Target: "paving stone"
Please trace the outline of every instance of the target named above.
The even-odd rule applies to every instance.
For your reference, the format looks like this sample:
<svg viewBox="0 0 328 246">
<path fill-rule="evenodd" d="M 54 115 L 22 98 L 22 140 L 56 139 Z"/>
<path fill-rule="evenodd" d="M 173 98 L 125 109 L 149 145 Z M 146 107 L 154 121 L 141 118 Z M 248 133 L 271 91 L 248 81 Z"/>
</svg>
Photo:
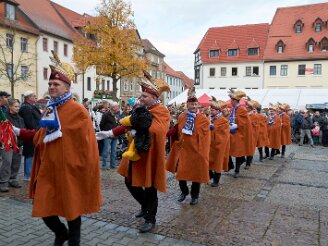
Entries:
<svg viewBox="0 0 328 246">
<path fill-rule="evenodd" d="M 289 169 L 287 169 L 283 171 L 283 172 L 277 179 L 278 182 L 294 183 L 307 186 L 323 187 L 328 188 L 328 173 L 324 172 L 307 170 Z"/>
</svg>

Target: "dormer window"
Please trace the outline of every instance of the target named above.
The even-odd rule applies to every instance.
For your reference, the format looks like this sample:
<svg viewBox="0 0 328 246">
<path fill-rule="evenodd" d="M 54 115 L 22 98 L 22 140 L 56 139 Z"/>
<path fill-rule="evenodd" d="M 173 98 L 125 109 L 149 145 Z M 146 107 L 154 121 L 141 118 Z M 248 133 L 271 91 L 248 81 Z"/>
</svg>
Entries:
<svg viewBox="0 0 328 246">
<path fill-rule="evenodd" d="M 295 32 L 298 33 L 302 33 L 302 31 L 304 24 L 301 20 L 297 20 L 294 25 Z"/>
<path fill-rule="evenodd" d="M 276 45 L 277 54 L 278 53 L 283 53 L 285 49 L 285 45 L 286 46 L 282 40 L 279 40 Z"/>
<path fill-rule="evenodd" d="M 320 50 L 323 51 L 328 51 L 328 41 L 327 37 L 325 37 L 320 41 L 319 46 L 320 44 Z"/>
<path fill-rule="evenodd" d="M 247 51 L 247 55 L 250 56 L 257 56 L 259 52 L 258 53 L 259 49 L 257 48 L 248 48 Z"/>
<path fill-rule="evenodd" d="M 227 55 L 230 56 L 237 56 L 238 54 L 238 49 L 228 49 L 228 51 Z"/>
<path fill-rule="evenodd" d="M 210 50 L 209 55 L 209 57 L 219 57 L 219 50 Z"/>
<path fill-rule="evenodd" d="M 321 23 L 316 23 L 315 26 L 315 32 L 321 32 L 322 28 L 322 27 Z"/>
<path fill-rule="evenodd" d="M 308 52 L 314 52 L 315 47 L 316 43 L 316 41 L 312 38 L 310 38 L 307 42 L 306 44 Z"/>
<path fill-rule="evenodd" d="M 321 18 L 318 17 L 313 24 L 314 30 L 316 32 L 320 32 L 322 31 L 322 27 L 324 23 Z"/>
<path fill-rule="evenodd" d="M 7 3 L 5 5 L 5 12 L 6 18 L 10 20 L 14 20 L 16 19 L 15 12 L 15 6 L 11 4 Z"/>
</svg>

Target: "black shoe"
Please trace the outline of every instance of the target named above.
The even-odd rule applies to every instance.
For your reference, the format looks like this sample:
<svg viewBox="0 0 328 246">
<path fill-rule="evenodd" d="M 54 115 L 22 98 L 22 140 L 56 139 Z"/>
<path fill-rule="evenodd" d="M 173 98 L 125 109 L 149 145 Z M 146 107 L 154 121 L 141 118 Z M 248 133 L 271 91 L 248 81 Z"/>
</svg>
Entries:
<svg viewBox="0 0 328 246">
<path fill-rule="evenodd" d="M 56 237 L 58 236 L 56 236 L 54 244 L 54 246 L 60 246 L 64 245 L 65 241 L 69 240 L 68 239 L 68 234 L 60 236 Z"/>
<path fill-rule="evenodd" d="M 0 187 L 0 192 L 9 192 L 9 188 L 6 186 L 4 187 Z"/>
<path fill-rule="evenodd" d="M 247 165 L 243 168 L 246 170 L 250 169 L 250 165 Z"/>
<path fill-rule="evenodd" d="M 281 154 L 281 158 L 285 158 L 285 154 Z"/>
<path fill-rule="evenodd" d="M 268 154 L 267 156 L 266 154 L 263 159 L 265 159 L 269 158 Z"/>
<path fill-rule="evenodd" d="M 218 183 L 214 182 L 212 182 L 210 186 L 213 187 L 218 187 L 220 185 Z"/>
<path fill-rule="evenodd" d="M 263 159 L 263 157 L 259 159 L 259 162 L 264 162 Z"/>
<path fill-rule="evenodd" d="M 233 177 L 236 178 L 240 177 L 240 176 L 239 172 L 235 172 Z"/>
<path fill-rule="evenodd" d="M 145 222 L 139 229 L 140 233 L 145 233 L 150 231 L 155 227 L 155 223 L 149 223 Z"/>
<path fill-rule="evenodd" d="M 17 181 L 12 181 L 8 183 L 10 187 L 16 188 L 20 188 L 23 186 Z"/>
<path fill-rule="evenodd" d="M 184 201 L 187 195 L 188 194 L 181 193 L 181 194 L 178 199 L 178 202 L 180 202 Z"/>
<path fill-rule="evenodd" d="M 191 205 L 196 205 L 198 202 L 198 198 L 192 198 L 190 204 Z"/>
<path fill-rule="evenodd" d="M 273 160 L 274 158 L 272 155 L 269 159 L 269 160 Z"/>
<path fill-rule="evenodd" d="M 136 219 L 137 218 L 140 218 L 145 216 L 145 212 L 142 210 L 139 211 L 139 212 L 135 214 Z"/>
</svg>

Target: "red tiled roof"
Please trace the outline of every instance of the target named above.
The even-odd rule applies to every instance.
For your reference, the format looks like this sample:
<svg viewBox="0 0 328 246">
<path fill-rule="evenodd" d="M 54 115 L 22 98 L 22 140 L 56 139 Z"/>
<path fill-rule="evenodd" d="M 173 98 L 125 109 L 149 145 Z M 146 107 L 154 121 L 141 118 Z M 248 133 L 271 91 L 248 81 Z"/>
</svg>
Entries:
<svg viewBox="0 0 328 246">
<path fill-rule="evenodd" d="M 180 78 L 180 74 L 177 72 L 166 63 L 164 61 L 164 67 L 165 73 L 171 76 L 175 77 Z"/>
<path fill-rule="evenodd" d="M 38 27 L 41 31 L 67 39 L 72 40 L 74 32 L 62 19 L 56 11 L 52 5 L 50 0 L 14 0 L 19 3 L 20 8 Z"/>
<path fill-rule="evenodd" d="M 0 5 L 0 24 L 6 26 L 14 28 L 21 31 L 36 35 L 39 35 L 39 31 L 38 30 L 28 18 L 20 11 L 19 6 L 16 6 L 16 21 L 14 22 L 9 20 L 5 18 L 5 6 L 4 2 L 1 2 Z"/>
<path fill-rule="evenodd" d="M 178 71 L 178 72 L 180 75 L 180 77 L 185 85 L 186 88 L 190 88 L 194 85 L 194 81 L 195 80 L 191 79 L 181 71 Z"/>
<path fill-rule="evenodd" d="M 281 8 L 277 9 L 270 28 L 267 44 L 265 51 L 264 58 L 266 60 L 287 60 L 328 58 L 328 52 L 324 52 L 320 51 L 319 43 L 324 37 L 328 37 L 328 32 L 327 25 L 323 23 L 321 32 L 315 32 L 313 24 L 318 17 L 322 19 L 325 23 L 328 19 L 328 3 L 322 3 L 318 4 L 315 4 Z M 314 52 L 307 52 L 306 42 L 312 37 L 317 43 Z M 282 40 L 286 46 L 283 53 L 277 54 L 276 45 L 279 40 Z M 304 25 L 301 33 L 295 33 L 294 25 L 298 20 L 302 21 Z"/>
<path fill-rule="evenodd" d="M 161 52 L 157 50 L 155 46 L 147 39 L 142 39 L 141 41 L 144 48 L 146 52 L 153 53 L 161 57 L 165 57 L 165 55 L 161 53 Z"/>
<path fill-rule="evenodd" d="M 209 28 L 200 43 L 196 51 L 200 50 L 201 54 L 202 63 L 232 62 L 255 61 L 263 59 L 264 50 L 266 45 L 269 28 L 269 24 L 263 23 L 264 24 L 259 24 L 243 25 L 235 26 L 217 27 Z M 259 48 L 259 56 L 247 56 L 247 50 L 253 42 L 254 39 L 258 47 L 252 47 L 255 48 Z M 213 48 L 214 44 L 220 51 L 219 57 L 209 57 L 209 51 Z M 227 57 L 227 49 L 235 49 L 237 48 L 239 49 L 238 56 Z"/>
<path fill-rule="evenodd" d="M 71 10 L 56 3 L 52 2 L 51 1 L 51 5 L 56 9 L 59 14 L 67 23 L 67 24 L 73 28 L 86 26 L 88 19 L 93 18 L 93 17 L 87 14 L 82 15 Z"/>
</svg>

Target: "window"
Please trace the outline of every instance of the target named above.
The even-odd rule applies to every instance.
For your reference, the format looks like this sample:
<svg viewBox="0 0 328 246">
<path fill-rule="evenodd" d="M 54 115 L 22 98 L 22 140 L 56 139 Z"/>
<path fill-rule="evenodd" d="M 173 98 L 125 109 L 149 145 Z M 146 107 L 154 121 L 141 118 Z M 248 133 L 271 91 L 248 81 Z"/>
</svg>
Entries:
<svg viewBox="0 0 328 246">
<path fill-rule="evenodd" d="M 13 77 L 13 64 L 11 64 L 7 63 L 6 66 L 6 70 L 8 78 L 12 79 Z"/>
<path fill-rule="evenodd" d="M 328 40 L 325 36 L 320 42 L 320 50 L 323 51 L 328 51 Z"/>
<path fill-rule="evenodd" d="M 220 87 L 221 90 L 225 90 L 227 88 L 225 87 Z"/>
<path fill-rule="evenodd" d="M 255 66 L 254 66 L 252 70 L 252 75 L 254 76 L 258 76 L 259 74 L 259 67 Z"/>
<path fill-rule="evenodd" d="M 246 67 L 246 76 L 251 76 L 252 74 L 251 72 L 252 68 L 252 67 Z"/>
<path fill-rule="evenodd" d="M 200 83 L 200 67 L 198 66 L 196 67 L 195 68 L 195 85 L 199 85 Z"/>
<path fill-rule="evenodd" d="M 48 68 L 43 68 L 43 76 L 44 80 L 47 80 L 48 78 Z"/>
<path fill-rule="evenodd" d="M 10 4 L 6 3 L 5 7 L 6 6 L 5 12 L 6 10 L 6 18 L 10 20 L 14 20 L 16 19 L 15 16 L 15 6 Z"/>
<path fill-rule="evenodd" d="M 91 77 L 87 77 L 87 90 L 90 91 L 91 91 Z"/>
<path fill-rule="evenodd" d="M 130 91 L 133 91 L 133 82 L 130 82 Z"/>
<path fill-rule="evenodd" d="M 106 80 L 102 79 L 102 90 L 105 90 L 105 81 Z"/>
<path fill-rule="evenodd" d="M 111 81 L 107 80 L 107 90 L 110 90 L 110 82 Z"/>
<path fill-rule="evenodd" d="M 322 73 L 322 65 L 320 64 L 314 64 L 314 75 L 321 75 Z"/>
<path fill-rule="evenodd" d="M 238 68 L 236 67 L 232 67 L 232 76 L 237 76 L 238 74 Z"/>
<path fill-rule="evenodd" d="M 199 61 L 200 63 L 200 52 L 198 51 L 195 55 L 195 63 L 196 65 Z"/>
<path fill-rule="evenodd" d="M 66 44 L 64 44 L 64 56 L 67 56 L 68 54 L 68 45 Z"/>
<path fill-rule="evenodd" d="M 287 76 L 288 74 L 288 65 L 281 65 L 281 69 L 280 74 L 282 76 Z"/>
<path fill-rule="evenodd" d="M 7 32 L 6 37 L 6 46 L 7 48 L 11 48 L 12 50 L 14 41 L 14 36 L 12 34 L 8 34 Z"/>
<path fill-rule="evenodd" d="M 226 71 L 227 71 L 226 67 L 221 67 L 221 76 L 224 76 L 222 77 L 226 76 Z"/>
<path fill-rule="evenodd" d="M 276 66 L 270 66 L 270 76 L 276 76 Z"/>
<path fill-rule="evenodd" d="M 43 51 L 49 52 L 48 51 L 48 39 L 47 38 L 43 38 Z"/>
<path fill-rule="evenodd" d="M 28 66 L 23 66 L 22 64 L 21 69 L 21 79 L 23 80 L 27 80 L 28 78 L 28 73 L 29 71 Z"/>
<path fill-rule="evenodd" d="M 215 75 L 215 68 L 211 68 L 210 67 L 209 72 L 210 77 L 214 77 Z"/>
<path fill-rule="evenodd" d="M 308 52 L 313 52 L 314 50 L 314 45 L 313 44 L 309 44 L 308 47 Z"/>
<path fill-rule="evenodd" d="M 127 81 L 124 81 L 124 91 L 128 91 L 128 86 Z"/>
<path fill-rule="evenodd" d="M 298 24 L 297 26 L 296 24 L 295 31 L 297 33 L 301 33 L 302 31 L 302 25 Z"/>
<path fill-rule="evenodd" d="M 25 38 L 21 38 L 21 52 L 27 52 L 28 50 L 28 40 Z"/>
<path fill-rule="evenodd" d="M 298 75 L 305 75 L 305 71 L 306 65 L 301 64 L 303 65 L 298 65 Z"/>
<path fill-rule="evenodd" d="M 321 32 L 322 27 L 321 29 L 321 23 L 316 23 L 315 26 L 315 32 Z"/>
<path fill-rule="evenodd" d="M 277 51 L 279 53 L 283 53 L 283 46 L 278 46 Z"/>
<path fill-rule="evenodd" d="M 210 54 L 209 52 L 210 57 L 219 57 L 219 50 L 210 50 Z"/>
<path fill-rule="evenodd" d="M 53 44 L 54 46 L 53 47 L 55 52 L 58 53 L 58 42 L 56 41 L 55 40 Z"/>
<path fill-rule="evenodd" d="M 237 56 L 238 52 L 238 49 L 228 49 L 228 56 Z"/>
<path fill-rule="evenodd" d="M 247 54 L 250 56 L 257 56 L 258 54 L 258 48 L 248 48 L 247 50 Z"/>
</svg>

